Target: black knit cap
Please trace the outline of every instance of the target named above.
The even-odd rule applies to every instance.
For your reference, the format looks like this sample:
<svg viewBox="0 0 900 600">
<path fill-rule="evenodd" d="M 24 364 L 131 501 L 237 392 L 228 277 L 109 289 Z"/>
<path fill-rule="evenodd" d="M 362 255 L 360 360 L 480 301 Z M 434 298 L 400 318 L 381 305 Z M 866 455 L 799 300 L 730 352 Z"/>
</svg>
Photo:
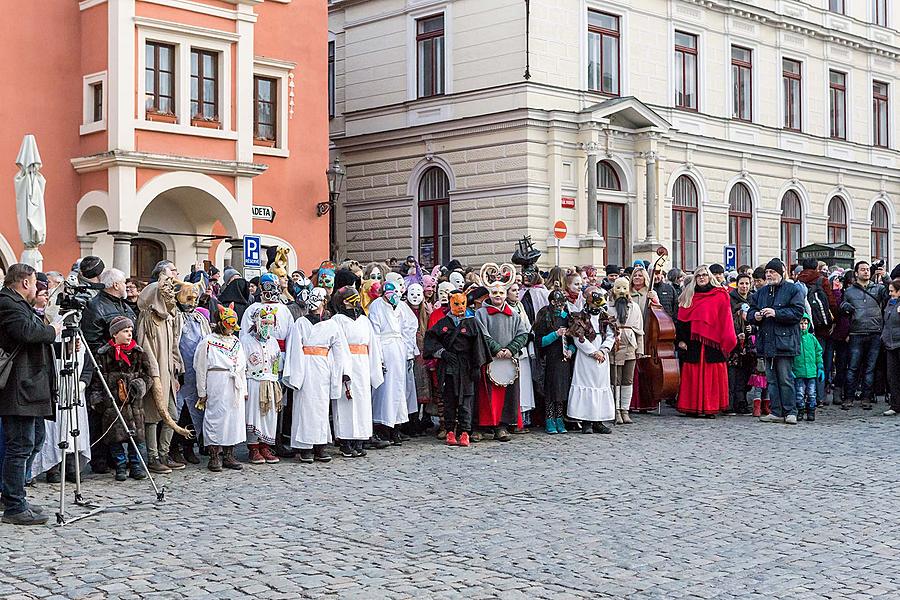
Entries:
<svg viewBox="0 0 900 600">
<path fill-rule="evenodd" d="M 803 269 L 818 269 L 818 260 L 814 258 L 805 258 L 801 263 Z"/>
<path fill-rule="evenodd" d="M 709 266 L 709 272 L 713 274 L 724 274 L 725 270 L 723 266 L 722 265 L 717 263 L 714 263 Z"/>
<path fill-rule="evenodd" d="M 98 257 L 90 254 L 82 259 L 79 267 L 81 275 L 86 278 L 89 279 L 97 277 L 102 273 L 105 268 L 104 262 Z"/>
<path fill-rule="evenodd" d="M 766 264 L 765 269 L 767 270 L 771 269 L 779 273 L 783 278 L 785 269 L 784 263 L 778 258 L 773 258 Z"/>
</svg>

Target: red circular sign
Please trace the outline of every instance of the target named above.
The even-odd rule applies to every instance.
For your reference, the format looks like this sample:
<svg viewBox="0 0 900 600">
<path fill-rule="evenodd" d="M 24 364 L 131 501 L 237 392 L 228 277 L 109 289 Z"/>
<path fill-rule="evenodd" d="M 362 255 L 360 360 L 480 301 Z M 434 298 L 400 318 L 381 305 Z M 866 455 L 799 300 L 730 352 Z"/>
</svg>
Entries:
<svg viewBox="0 0 900 600">
<path fill-rule="evenodd" d="M 564 239 L 567 234 L 567 227 L 564 221 L 560 220 L 554 224 L 554 236 L 558 239 Z"/>
</svg>

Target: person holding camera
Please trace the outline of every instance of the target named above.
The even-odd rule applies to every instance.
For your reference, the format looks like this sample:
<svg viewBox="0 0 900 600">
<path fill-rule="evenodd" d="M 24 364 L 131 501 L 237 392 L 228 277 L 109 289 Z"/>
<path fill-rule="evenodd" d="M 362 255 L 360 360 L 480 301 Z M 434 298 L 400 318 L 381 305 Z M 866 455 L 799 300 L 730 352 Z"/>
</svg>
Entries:
<svg viewBox="0 0 900 600">
<path fill-rule="evenodd" d="M 882 310 L 887 300 L 887 293 L 883 284 L 878 280 L 873 280 L 871 276 L 872 271 L 868 261 L 858 261 L 854 267 L 856 281 L 845 291 L 840 308 L 850 319 L 850 326 L 848 346 L 848 362 L 842 409 L 849 410 L 855 400 L 859 400 L 863 410 L 871 410 L 873 383 L 881 342 L 881 334 L 884 322 Z"/>
<path fill-rule="evenodd" d="M 757 324 L 757 355 L 764 358 L 771 413 L 760 417 L 761 422 L 797 424 L 793 367 L 794 357 L 800 354 L 800 321 L 805 312 L 805 295 L 802 288 L 784 279 L 784 262 L 774 257 L 765 267 L 766 284 L 752 296 L 746 321 Z"/>
<path fill-rule="evenodd" d="M 37 282 L 35 268 L 18 262 L 10 267 L 4 279 L 4 285 L 0 293 L 0 347 L 4 352 L 0 365 L 0 374 L 7 374 L 0 395 L 0 413 L 6 450 L 2 467 L 2 485 L 0 489 L 0 500 L 4 509 L 2 522 L 23 525 L 45 524 L 48 519 L 42 508 L 27 502 L 25 489 L 26 463 L 40 451 L 45 434 L 44 419 L 53 415 L 53 402 L 58 392 L 52 345 L 62 330 L 62 323 L 55 321 L 49 325 L 44 324 L 32 307 L 37 293 Z"/>
</svg>

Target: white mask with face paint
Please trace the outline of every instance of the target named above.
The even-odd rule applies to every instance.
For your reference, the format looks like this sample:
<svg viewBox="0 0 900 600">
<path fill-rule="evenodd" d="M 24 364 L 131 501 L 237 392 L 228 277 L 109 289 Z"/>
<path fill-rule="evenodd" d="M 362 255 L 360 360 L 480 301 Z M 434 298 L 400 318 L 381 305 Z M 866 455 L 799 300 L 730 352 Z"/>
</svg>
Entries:
<svg viewBox="0 0 900 600">
<path fill-rule="evenodd" d="M 399 274 L 394 272 L 390 272 L 385 277 L 385 282 L 389 282 L 394 283 L 397 289 L 401 296 L 404 294 L 406 288 L 404 278 Z"/>
<path fill-rule="evenodd" d="M 443 306 L 447 306 L 449 303 L 449 296 L 452 291 L 457 288 L 450 282 L 441 282 L 438 287 L 438 299 L 439 303 Z"/>
<path fill-rule="evenodd" d="M 462 290 L 465 284 L 465 277 L 460 273 L 454 270 L 448 277 L 449 282 L 454 285 L 454 288 L 457 289 Z"/>
<path fill-rule="evenodd" d="M 327 296 L 327 293 L 325 289 L 320 287 L 316 287 L 311 292 L 307 301 L 307 306 L 310 312 L 317 313 L 323 305 Z"/>
<path fill-rule="evenodd" d="M 406 294 L 407 300 L 410 305 L 417 307 L 421 305 L 424 299 L 424 289 L 419 283 L 413 283 L 408 288 Z"/>
</svg>

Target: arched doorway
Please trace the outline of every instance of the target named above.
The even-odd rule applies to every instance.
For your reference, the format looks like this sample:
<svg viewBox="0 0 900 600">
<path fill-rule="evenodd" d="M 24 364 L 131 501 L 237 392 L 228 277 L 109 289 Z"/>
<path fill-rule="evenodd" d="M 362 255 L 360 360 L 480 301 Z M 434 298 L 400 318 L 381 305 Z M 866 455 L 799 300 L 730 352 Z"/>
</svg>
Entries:
<svg viewBox="0 0 900 600">
<path fill-rule="evenodd" d="M 143 238 L 134 238 L 131 244 L 131 270 L 130 277 L 146 282 L 149 280 L 151 273 L 156 264 L 164 258 L 165 254 L 165 250 L 161 243 L 154 240 Z"/>
</svg>

